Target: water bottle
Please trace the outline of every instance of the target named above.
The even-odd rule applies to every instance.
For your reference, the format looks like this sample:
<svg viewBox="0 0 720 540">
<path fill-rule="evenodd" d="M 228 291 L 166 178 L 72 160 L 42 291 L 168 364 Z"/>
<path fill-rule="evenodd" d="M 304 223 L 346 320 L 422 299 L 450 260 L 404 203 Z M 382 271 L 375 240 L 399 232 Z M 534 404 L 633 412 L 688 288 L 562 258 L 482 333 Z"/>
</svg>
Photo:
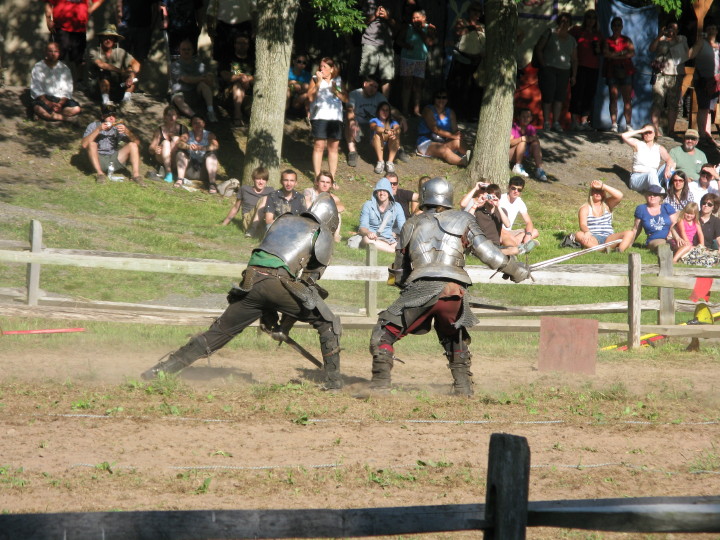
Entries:
<svg viewBox="0 0 720 540">
<path fill-rule="evenodd" d="M 108 179 L 111 181 L 119 182 L 123 181 L 123 176 L 121 175 L 116 175 L 114 174 L 115 170 L 113 163 L 111 162 L 108 167 L 107 174 L 108 172 Z"/>
<path fill-rule="evenodd" d="M 120 85 L 121 88 L 125 88 L 127 86 L 126 83 L 127 82 L 122 82 Z M 136 76 L 134 79 L 133 77 L 132 83 L 135 84 L 138 82 L 138 78 Z"/>
<path fill-rule="evenodd" d="M 112 162 L 111 161 L 108 167 L 107 172 L 109 178 L 112 179 L 114 171 L 114 166 Z"/>
</svg>

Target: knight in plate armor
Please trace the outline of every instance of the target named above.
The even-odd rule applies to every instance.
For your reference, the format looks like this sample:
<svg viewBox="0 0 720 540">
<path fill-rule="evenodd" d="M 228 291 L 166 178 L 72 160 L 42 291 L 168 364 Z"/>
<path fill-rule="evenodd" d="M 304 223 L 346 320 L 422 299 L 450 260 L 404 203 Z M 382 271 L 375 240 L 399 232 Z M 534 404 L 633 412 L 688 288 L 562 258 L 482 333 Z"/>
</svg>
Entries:
<svg viewBox="0 0 720 540">
<path fill-rule="evenodd" d="M 530 276 L 529 268 L 511 256 L 506 256 L 486 237 L 472 215 L 460 210 L 453 210 L 453 186 L 444 178 L 436 177 L 423 184 L 420 191 L 420 207 L 424 212 L 409 218 L 402 229 L 394 263 L 390 270 L 391 279 L 401 290 L 400 297 L 380 315 L 370 339 L 370 352 L 373 358 L 371 388 L 378 390 L 388 390 L 391 384 L 391 372 L 394 362 L 394 343 L 408 334 L 423 334 L 429 332 L 432 324 L 444 349 L 454 381 L 453 390 L 455 394 L 469 396 L 473 394 L 471 366 L 470 339 L 467 329 L 476 324 L 477 319 L 468 306 L 466 292 L 472 282 L 465 268 L 465 251 L 470 250 L 486 265 L 503 273 L 503 277 L 519 283 Z"/>
<path fill-rule="evenodd" d="M 342 388 L 343 383 L 340 372 L 339 343 L 341 332 L 340 322 L 324 301 L 328 293 L 317 283 L 330 261 L 334 244 L 334 235 L 339 225 L 337 207 L 330 194 L 321 194 L 309 209 L 299 215 L 285 214 L 279 217 L 268 230 L 261 244 L 253 251 L 239 287 L 232 288 L 228 296 L 229 305 L 223 314 L 203 333 L 190 339 L 188 343 L 142 374 L 145 380 L 155 379 L 159 372 L 177 373 L 201 357 L 209 356 L 258 319 L 265 328 L 272 329 L 273 336 L 285 334 L 296 320 L 306 322 L 318 330 L 325 374 L 325 389 L 334 390 Z M 278 326 L 278 313 L 283 314 L 283 320 Z"/>
</svg>

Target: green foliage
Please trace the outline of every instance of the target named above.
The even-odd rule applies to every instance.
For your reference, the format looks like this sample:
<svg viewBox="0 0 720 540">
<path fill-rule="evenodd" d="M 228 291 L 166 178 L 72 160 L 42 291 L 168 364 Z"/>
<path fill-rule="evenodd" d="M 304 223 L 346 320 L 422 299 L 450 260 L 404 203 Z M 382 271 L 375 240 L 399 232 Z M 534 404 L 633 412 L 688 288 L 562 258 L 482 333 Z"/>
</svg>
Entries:
<svg viewBox="0 0 720 540">
<path fill-rule="evenodd" d="M 330 29 L 338 36 L 352 33 L 356 31 L 361 31 L 366 27 L 363 14 L 356 6 L 356 0 L 311 0 L 311 5 L 315 11 L 315 19 L 317 24 L 320 29 Z"/>
<path fill-rule="evenodd" d="M 681 0 L 652 0 L 652 3 L 659 7 L 664 11 L 675 16 L 679 18 L 682 13 L 682 4 Z"/>
</svg>

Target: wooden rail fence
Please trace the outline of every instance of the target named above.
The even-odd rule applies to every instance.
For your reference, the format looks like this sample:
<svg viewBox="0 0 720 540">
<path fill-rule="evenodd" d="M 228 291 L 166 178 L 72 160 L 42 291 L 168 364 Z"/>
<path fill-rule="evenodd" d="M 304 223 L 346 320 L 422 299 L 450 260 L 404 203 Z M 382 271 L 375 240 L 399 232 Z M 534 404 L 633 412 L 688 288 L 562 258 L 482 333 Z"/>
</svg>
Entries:
<svg viewBox="0 0 720 540">
<path fill-rule="evenodd" d="M 78 540 L 154 540 L 158 538 L 169 540 L 269 538 L 291 538 L 356 537 L 484 530 L 484 540 L 517 540 L 526 538 L 526 528 L 536 526 L 621 532 L 720 533 L 720 496 L 702 497 L 671 497 L 542 501 L 528 502 L 530 471 L 530 450 L 526 438 L 508 434 L 494 433 L 490 439 L 485 504 L 469 504 L 349 509 L 154 511 L 0 515 L 0 540 L 49 540 L 59 538 Z"/>
<path fill-rule="evenodd" d="M 598 265 L 578 271 L 578 265 L 567 265 L 533 273 L 533 280 L 527 280 L 517 286 L 624 287 L 628 289 L 628 302 L 565 306 L 532 306 L 512 308 L 491 306 L 474 310 L 482 321 L 472 330 L 524 332 L 537 332 L 541 328 L 539 319 L 507 319 L 513 317 L 573 314 L 589 314 L 627 312 L 627 323 L 599 322 L 599 331 L 606 333 L 626 333 L 630 347 L 638 347 L 640 334 L 651 333 L 684 337 L 720 337 L 720 326 L 675 326 L 675 310 L 693 310 L 693 304 L 675 301 L 674 289 L 694 289 L 697 277 L 720 277 L 720 271 L 715 269 L 685 268 L 674 269 L 671 254 L 668 249 L 660 251 L 658 267 L 642 268 L 639 254 L 631 254 L 626 269 L 618 274 L 618 265 Z M 233 278 L 238 279 L 246 264 L 199 259 L 50 248 L 42 246 L 42 224 L 34 219 L 30 226 L 30 244 L 0 240 L 0 258 L 0 262 L 27 264 L 26 306 L 16 302 L 0 304 L 0 315 L 11 317 L 38 317 L 77 320 L 106 320 L 118 322 L 142 322 L 153 324 L 205 325 L 209 319 L 219 316 L 220 311 L 110 302 L 80 302 L 41 296 L 40 273 L 42 264 L 134 271 L 176 273 Z M 366 265 L 330 265 L 323 276 L 324 280 L 354 280 L 365 282 L 365 315 L 340 313 L 345 328 L 372 328 L 377 310 L 377 284 L 387 279 L 387 267 L 377 266 L 377 254 L 373 247 L 367 252 Z M 491 283 L 494 272 L 483 266 L 467 266 L 467 270 L 474 283 Z M 640 323 L 641 310 L 658 311 L 658 325 L 644 325 Z M 641 300 L 641 286 L 658 287 L 658 300 Z M 713 283 L 711 291 L 720 290 L 720 284 Z"/>
</svg>

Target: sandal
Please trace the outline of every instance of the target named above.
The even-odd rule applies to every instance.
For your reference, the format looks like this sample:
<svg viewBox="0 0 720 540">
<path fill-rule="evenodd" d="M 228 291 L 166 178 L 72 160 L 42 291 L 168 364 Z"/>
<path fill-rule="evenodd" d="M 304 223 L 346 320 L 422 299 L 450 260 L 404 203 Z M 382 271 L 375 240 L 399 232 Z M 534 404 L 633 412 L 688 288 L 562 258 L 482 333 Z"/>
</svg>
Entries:
<svg viewBox="0 0 720 540">
<path fill-rule="evenodd" d="M 209 184 L 208 194 L 216 194 L 218 193 L 218 189 L 216 184 L 213 182 Z"/>
<path fill-rule="evenodd" d="M 136 176 L 132 178 L 132 181 L 141 187 L 147 187 L 146 183 L 143 180 L 140 176 Z"/>
<path fill-rule="evenodd" d="M 174 182 L 173 186 L 176 187 L 183 187 L 183 179 L 179 178 Z"/>
</svg>

